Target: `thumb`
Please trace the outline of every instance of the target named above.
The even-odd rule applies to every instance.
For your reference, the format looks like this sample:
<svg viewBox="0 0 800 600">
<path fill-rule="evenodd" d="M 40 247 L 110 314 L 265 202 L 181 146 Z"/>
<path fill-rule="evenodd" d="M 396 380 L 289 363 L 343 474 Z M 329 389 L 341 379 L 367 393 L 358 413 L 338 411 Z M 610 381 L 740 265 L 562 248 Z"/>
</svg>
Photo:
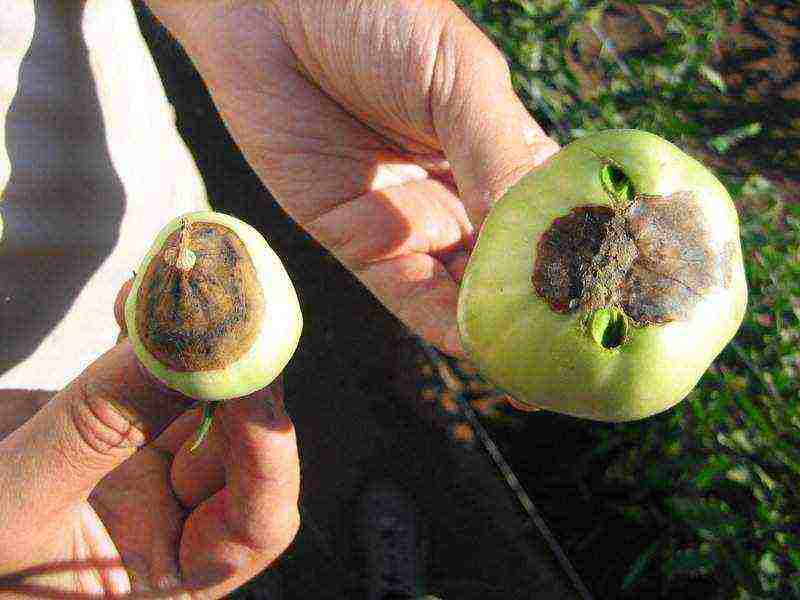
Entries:
<svg viewBox="0 0 800 600">
<path fill-rule="evenodd" d="M 464 14 L 451 19 L 441 36 L 430 101 L 434 126 L 454 174 L 459 191 L 470 219 L 477 230 L 495 201 L 525 174 L 543 162 L 560 148 L 558 144 L 548 137 L 528 112 L 513 90 L 508 66 L 502 54 L 491 42 Z"/>
<path fill-rule="evenodd" d="M 0 515 L 28 515 L 34 518 L 52 518 L 53 513 L 85 499 L 100 480 L 157 435 L 193 401 L 186 397 L 166 391 L 143 372 L 128 341 L 116 346 L 91 365 L 32 418 L 0 443 Z M 4 526 L 30 528 L 32 522 L 11 523 Z"/>
</svg>

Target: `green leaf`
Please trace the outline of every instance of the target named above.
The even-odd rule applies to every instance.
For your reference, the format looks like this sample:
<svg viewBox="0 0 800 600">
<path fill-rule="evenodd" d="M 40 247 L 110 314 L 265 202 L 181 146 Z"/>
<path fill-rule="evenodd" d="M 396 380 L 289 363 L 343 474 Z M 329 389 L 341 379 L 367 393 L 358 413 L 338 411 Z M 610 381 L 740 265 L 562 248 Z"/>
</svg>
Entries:
<svg viewBox="0 0 800 600">
<path fill-rule="evenodd" d="M 699 573 L 704 573 L 709 571 L 715 566 L 714 561 L 710 555 L 701 553 L 699 549 L 690 549 L 676 552 L 674 556 L 669 562 L 668 568 L 673 575 L 682 575 L 695 576 Z"/>
<path fill-rule="evenodd" d="M 701 469 L 694 478 L 694 485 L 701 489 L 708 489 L 713 483 L 713 482 L 723 476 L 731 467 L 731 459 L 723 455 L 719 455 L 711 458 L 708 464 Z"/>
<path fill-rule="evenodd" d="M 650 4 L 646 6 L 646 9 L 661 15 L 667 18 L 671 18 L 672 14 L 669 9 L 665 7 L 657 5 Z"/>
<path fill-rule="evenodd" d="M 700 74 L 719 90 L 723 94 L 727 92 L 727 87 L 724 80 L 719 72 L 708 65 L 704 64 L 699 67 Z"/>
<path fill-rule="evenodd" d="M 733 146 L 750 137 L 756 136 L 762 131 L 762 127 L 760 123 L 756 122 L 737 128 L 733 129 L 721 135 L 714 137 L 708 142 L 709 146 L 721 154 L 727 153 Z"/>
<path fill-rule="evenodd" d="M 629 590 L 645 571 L 653 557 L 659 548 L 660 542 L 656 541 L 651 544 L 643 553 L 639 555 L 626 575 L 621 586 L 622 590 Z"/>
</svg>

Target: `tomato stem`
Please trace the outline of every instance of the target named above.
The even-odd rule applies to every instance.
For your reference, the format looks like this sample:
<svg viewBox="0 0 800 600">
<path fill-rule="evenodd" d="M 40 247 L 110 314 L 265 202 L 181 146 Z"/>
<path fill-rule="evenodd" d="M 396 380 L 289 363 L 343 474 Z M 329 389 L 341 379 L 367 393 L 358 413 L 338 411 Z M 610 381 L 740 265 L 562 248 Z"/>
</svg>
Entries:
<svg viewBox="0 0 800 600">
<path fill-rule="evenodd" d="M 199 446 L 209 431 L 213 421 L 213 414 L 220 402 L 218 400 L 204 403 L 202 418 L 200 426 L 198 430 L 197 438 L 190 448 L 190 452 L 194 452 Z"/>
</svg>

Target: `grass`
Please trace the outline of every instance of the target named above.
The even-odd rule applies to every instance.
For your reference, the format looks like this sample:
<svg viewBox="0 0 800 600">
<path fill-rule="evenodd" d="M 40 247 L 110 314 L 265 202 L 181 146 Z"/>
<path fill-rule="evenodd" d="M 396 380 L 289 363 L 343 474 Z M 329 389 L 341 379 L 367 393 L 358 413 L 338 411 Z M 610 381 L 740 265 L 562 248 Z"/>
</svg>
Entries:
<svg viewBox="0 0 800 600">
<path fill-rule="evenodd" d="M 739 599 L 800 597 L 800 377 L 800 204 L 792 197 L 793 181 L 800 172 L 799 136 L 800 99 L 787 95 L 791 86 L 781 79 L 779 37 L 787 32 L 782 23 L 793 18 L 791 4 L 775 1 L 756 4 L 726 0 L 663 2 L 552 0 L 460 0 L 459 4 L 479 23 L 509 59 L 516 89 L 541 124 L 562 143 L 594 131 L 611 127 L 635 127 L 661 134 L 711 166 L 728 187 L 740 211 L 743 245 L 750 296 L 748 315 L 740 331 L 684 403 L 669 412 L 643 421 L 622 425 L 573 424 L 589 442 L 569 478 L 584 485 L 587 503 L 619 517 L 616 527 L 643 534 L 624 567 L 610 576 L 587 581 L 601 597 L 667 597 L 675 594 Z M 612 545 L 626 535 L 601 524 L 581 551 L 598 556 L 617 551 Z M 774 69 L 749 70 L 746 38 L 755 26 L 763 33 L 756 58 L 775 57 Z"/>
</svg>

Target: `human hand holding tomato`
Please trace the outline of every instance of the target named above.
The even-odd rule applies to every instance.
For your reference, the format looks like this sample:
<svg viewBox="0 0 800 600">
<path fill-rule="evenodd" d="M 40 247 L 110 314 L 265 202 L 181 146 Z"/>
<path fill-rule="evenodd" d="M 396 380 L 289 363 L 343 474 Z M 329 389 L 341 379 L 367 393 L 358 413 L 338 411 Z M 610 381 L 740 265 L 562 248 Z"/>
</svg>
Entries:
<svg viewBox="0 0 800 600">
<path fill-rule="evenodd" d="M 19 428 L 9 434 L 0 423 L 0 463 L 0 596 L 65 597 L 158 593 L 158 597 L 214 598 L 223 596 L 260 572 L 286 549 L 298 530 L 299 463 L 293 425 L 282 409 L 283 395 L 280 383 L 219 408 L 217 423 L 202 446 L 190 454 L 200 416 L 197 410 L 185 411 L 192 400 L 165 390 L 144 374 L 126 340 L 101 357 Z M 117 301 L 117 315 L 129 288 L 126 284 Z"/>
<path fill-rule="evenodd" d="M 475 235 L 491 205 L 512 184 L 559 148 L 543 133 L 514 93 L 504 57 L 452 2 L 422 2 L 407 0 L 312 2 L 290 0 L 238 3 L 223 1 L 183 2 L 148 0 L 153 11 L 183 45 L 197 67 L 238 146 L 282 207 L 360 279 L 394 314 L 419 335 L 451 355 L 462 354 L 456 322 L 458 287 Z"/>
</svg>

